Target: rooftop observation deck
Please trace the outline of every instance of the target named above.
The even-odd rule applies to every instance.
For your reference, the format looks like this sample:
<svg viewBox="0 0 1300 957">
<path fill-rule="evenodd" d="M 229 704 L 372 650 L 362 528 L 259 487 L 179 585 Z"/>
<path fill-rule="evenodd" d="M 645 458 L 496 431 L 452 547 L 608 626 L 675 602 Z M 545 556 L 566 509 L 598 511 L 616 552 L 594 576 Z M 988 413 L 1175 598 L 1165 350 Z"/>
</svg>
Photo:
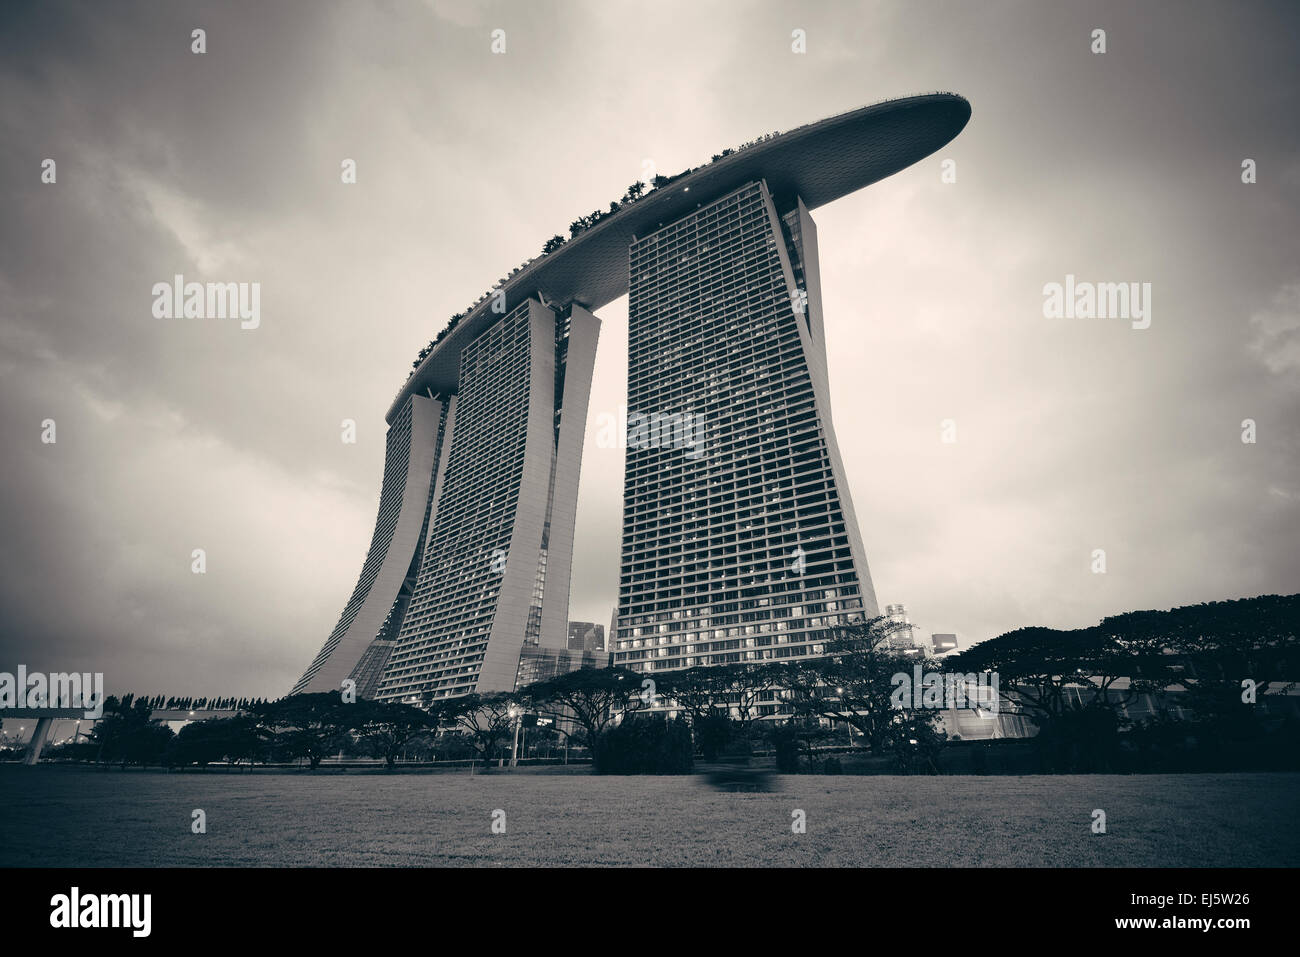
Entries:
<svg viewBox="0 0 1300 957">
<path fill-rule="evenodd" d="M 939 150 L 957 136 L 971 117 L 971 107 L 963 97 L 948 92 L 885 101 L 812 123 L 727 155 L 642 196 L 509 277 L 502 287 L 508 308 L 537 295 L 559 309 L 576 302 L 593 311 L 628 292 L 628 247 L 636 239 L 693 211 L 698 205 L 724 195 L 751 181 L 764 180 L 779 204 L 793 204 L 796 195 L 812 210 L 891 175 Z M 492 296 L 481 300 L 429 354 L 401 388 L 385 418 L 391 423 L 409 394 L 456 392 L 461 349 L 501 317 L 491 311 Z"/>
</svg>

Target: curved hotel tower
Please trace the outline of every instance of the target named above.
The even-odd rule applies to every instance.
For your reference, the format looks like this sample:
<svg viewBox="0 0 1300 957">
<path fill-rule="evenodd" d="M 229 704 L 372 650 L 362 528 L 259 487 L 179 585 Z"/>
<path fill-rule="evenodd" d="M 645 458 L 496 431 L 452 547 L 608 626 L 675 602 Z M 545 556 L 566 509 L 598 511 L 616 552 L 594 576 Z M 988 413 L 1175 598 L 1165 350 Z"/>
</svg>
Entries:
<svg viewBox="0 0 1300 957">
<path fill-rule="evenodd" d="M 903 169 L 952 141 L 970 118 L 970 104 L 955 94 L 935 94 L 880 103 L 762 140 L 660 184 L 516 272 L 445 331 L 399 392 L 388 412 L 387 454 L 375 532 L 356 587 L 330 637 L 295 687 L 296 692 L 335 690 L 350 677 L 363 697 L 419 702 L 477 692 L 514 690 L 524 647 L 565 648 L 579 472 L 599 323 L 593 311 L 626 292 L 629 297 L 628 423 L 620 587 L 610 648 L 615 663 L 642 671 L 818 654 L 830 627 L 879 612 L 831 418 L 816 231 L 809 211 Z"/>
</svg>

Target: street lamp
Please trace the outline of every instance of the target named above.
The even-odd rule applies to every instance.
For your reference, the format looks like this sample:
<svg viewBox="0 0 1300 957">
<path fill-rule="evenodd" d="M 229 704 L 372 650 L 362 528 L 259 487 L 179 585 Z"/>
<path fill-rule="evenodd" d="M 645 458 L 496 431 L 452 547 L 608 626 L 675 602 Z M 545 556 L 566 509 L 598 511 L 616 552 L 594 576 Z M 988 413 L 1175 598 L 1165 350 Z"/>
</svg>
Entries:
<svg viewBox="0 0 1300 957">
<path fill-rule="evenodd" d="M 852 723 L 846 720 L 845 722 L 848 746 L 851 750 L 853 746 L 853 728 Z M 842 686 L 836 688 L 836 694 L 842 696 L 844 691 Z"/>
<path fill-rule="evenodd" d="M 514 737 L 510 767 L 514 769 L 517 765 L 517 759 L 521 718 L 521 712 L 516 706 L 511 706 L 508 713 L 515 720 Z"/>
</svg>

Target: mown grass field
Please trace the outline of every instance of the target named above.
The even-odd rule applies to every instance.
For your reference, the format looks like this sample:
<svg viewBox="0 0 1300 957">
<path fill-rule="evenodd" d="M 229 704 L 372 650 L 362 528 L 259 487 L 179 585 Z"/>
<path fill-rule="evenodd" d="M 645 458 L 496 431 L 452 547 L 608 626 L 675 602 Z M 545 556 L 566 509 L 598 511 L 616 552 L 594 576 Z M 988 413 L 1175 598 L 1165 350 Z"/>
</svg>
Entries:
<svg viewBox="0 0 1300 957">
<path fill-rule="evenodd" d="M 781 777 L 776 792 L 737 794 L 710 791 L 696 778 L 494 772 L 490 774 L 181 773 L 0 766 L 0 866 L 514 866 L 518 865 L 677 866 L 1295 866 L 1300 864 L 1300 774 L 1099 776 Z M 206 811 L 207 834 L 191 833 L 192 810 Z M 792 810 L 806 812 L 807 833 L 791 833 Z M 1092 811 L 1105 810 L 1107 833 L 1091 833 Z M 493 810 L 505 810 L 505 834 L 491 833 Z"/>
</svg>

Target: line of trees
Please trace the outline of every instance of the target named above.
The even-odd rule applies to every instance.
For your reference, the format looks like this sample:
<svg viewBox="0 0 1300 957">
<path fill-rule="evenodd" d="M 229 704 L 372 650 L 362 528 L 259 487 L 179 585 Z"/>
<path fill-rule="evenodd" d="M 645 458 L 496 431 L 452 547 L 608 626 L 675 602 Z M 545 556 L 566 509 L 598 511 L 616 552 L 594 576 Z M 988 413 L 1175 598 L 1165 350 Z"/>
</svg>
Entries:
<svg viewBox="0 0 1300 957">
<path fill-rule="evenodd" d="M 1267 691 L 1286 691 L 1300 679 L 1300 595 L 1270 596 L 1184 606 L 1165 611 L 1136 611 L 1106 618 L 1094 627 L 1071 630 L 1031 627 L 1011 631 L 944 660 L 946 670 L 997 673 L 1000 695 L 1009 707 L 1025 715 L 1038 729 L 1035 745 L 1045 770 L 1161 769 L 1178 757 L 1171 752 L 1196 750 L 1198 757 L 1182 754 L 1178 767 L 1268 765 L 1283 752 L 1294 752 L 1300 738 L 1294 717 L 1272 716 L 1258 705 Z M 1184 708 L 1160 707 L 1147 718 L 1131 722 L 1126 711 L 1144 695 L 1167 705 L 1174 690 Z"/>
<path fill-rule="evenodd" d="M 860 745 L 884 754 L 909 739 L 928 738 L 934 715 L 891 711 L 889 676 L 907 665 L 901 656 L 881 650 L 883 619 L 829 644 L 827 657 L 802 661 L 695 668 L 651 677 L 621 668 L 584 669 L 541 681 L 518 691 L 429 700 L 418 706 L 361 700 L 348 704 L 337 692 L 297 695 L 271 702 L 254 702 L 232 717 L 190 722 L 177 734 L 152 719 L 153 699 L 110 698 L 87 743 L 50 750 L 50 755 L 126 765 L 162 764 L 180 766 L 302 760 L 316 769 L 326 756 L 344 751 L 383 759 L 390 768 L 404 752 L 451 758 L 472 757 L 486 767 L 508 753 L 519 715 L 538 711 L 560 717 L 552 732 L 568 747 L 585 749 L 597 770 L 688 770 L 696 752 L 709 761 L 764 746 L 779 750 L 793 740 L 811 762 L 814 744 L 824 736 L 818 718 L 840 719 L 858 730 Z M 780 731 L 770 719 L 776 710 L 783 714 Z"/>
<path fill-rule="evenodd" d="M 947 737 L 937 726 L 939 715 L 933 710 L 895 707 L 893 676 L 910 672 L 916 659 L 889 646 L 888 640 L 896 625 L 884 617 L 837 629 L 819 657 L 795 658 L 692 668 L 653 676 L 653 693 L 690 723 L 698 754 L 706 761 L 742 757 L 762 748 L 774 753 L 781 772 L 838 768 L 838 758 L 818 751 L 821 745 L 838 743 L 890 760 L 898 770 L 937 770 L 937 755 Z"/>
<path fill-rule="evenodd" d="M 535 712 L 558 716 L 555 726 L 532 734 L 587 750 L 597 771 L 689 771 L 696 757 L 706 762 L 744 758 L 759 749 L 771 752 L 780 771 L 833 770 L 839 762 L 824 746 L 832 743 L 887 760 L 895 769 L 936 772 L 946 740 L 936 708 L 898 707 L 895 676 L 910 673 L 918 658 L 890 648 L 891 621 L 879 618 L 835 630 L 818 657 L 765 660 L 647 674 L 616 668 L 568 672 L 512 692 L 427 700 L 420 706 L 369 701 L 345 702 L 338 693 L 294 695 L 277 701 L 244 701 L 234 717 L 189 723 L 177 735 L 151 719 L 157 699 L 110 698 L 87 743 L 52 750 L 51 754 L 104 762 L 182 766 L 303 760 L 312 768 L 339 751 L 381 758 L 390 769 L 404 753 L 426 758 L 474 759 L 486 767 L 508 754 L 521 714 Z M 1019 628 L 942 660 L 928 659 L 926 670 L 954 675 L 996 673 L 1004 709 L 1024 715 L 1039 729 L 1033 743 L 1043 770 L 1072 771 L 1179 769 L 1221 765 L 1233 755 L 1250 766 L 1272 766 L 1266 755 L 1300 755 L 1300 731 L 1294 718 L 1268 716 L 1259 706 L 1259 696 L 1300 680 L 1300 595 L 1274 596 L 1115 615 L 1088 629 Z M 1167 704 L 1174 689 L 1189 718 L 1160 707 L 1142 722 L 1129 721 L 1126 708 L 1144 694 Z M 1204 760 L 1198 765 L 1185 756 L 1189 740 Z"/>
<path fill-rule="evenodd" d="M 1003 708 L 1026 717 L 1039 731 L 1031 743 L 1040 771 L 1167 770 L 1300 766 L 1300 720 L 1295 707 L 1261 708 L 1261 695 L 1292 690 L 1300 679 L 1300 595 L 1267 596 L 1110 616 L 1093 627 L 1073 630 L 1022 628 L 986 641 L 958 655 L 925 661 L 925 670 L 954 678 L 996 673 Z M 649 718 L 636 713 L 655 703 L 682 717 L 690 729 L 696 753 L 707 762 L 764 746 L 775 753 L 780 770 L 827 769 L 839 761 L 819 747 L 851 728 L 840 743 L 889 761 L 898 770 L 936 771 L 948 735 L 939 729 L 939 709 L 897 707 L 895 675 L 910 673 L 918 658 L 890 648 L 891 622 L 881 618 L 836 630 L 820 656 L 703 667 L 645 675 L 616 671 L 561 676 L 531 690 L 543 702 L 565 692 L 569 707 L 595 709 L 624 700 L 623 721 Z M 584 726 L 600 770 L 603 729 L 588 721 Z M 1131 721 L 1128 710 L 1145 695 L 1150 716 Z M 639 682 L 638 694 L 627 695 L 631 682 Z"/>
<path fill-rule="evenodd" d="M 190 722 L 177 733 L 154 719 L 151 699 L 107 698 L 103 715 L 85 741 L 47 750 L 50 756 L 122 765 L 205 766 L 222 763 L 231 765 L 304 760 L 315 769 L 326 756 L 344 750 L 383 759 L 390 768 L 410 740 L 436 726 L 436 715 L 408 705 L 361 700 L 347 704 L 338 692 L 290 696 L 273 702 L 251 702 L 235 716 Z"/>
<path fill-rule="evenodd" d="M 103 715 L 83 741 L 46 749 L 48 757 L 130 766 L 158 765 L 177 767 L 302 761 L 315 770 L 327 756 L 340 753 L 382 759 L 390 769 L 404 753 L 447 760 L 474 759 L 486 767 L 508 754 L 517 721 L 527 705 L 535 707 L 542 701 L 537 695 L 496 693 L 425 702 L 423 707 L 367 700 L 345 701 L 338 692 L 293 695 L 276 701 L 252 703 L 234 716 L 189 722 L 177 733 L 153 718 L 153 699 L 107 698 Z M 569 692 L 560 691 L 556 700 L 574 703 L 580 726 L 576 732 L 558 732 L 580 747 L 598 738 L 611 721 L 606 703 L 614 697 L 595 684 L 584 688 L 580 679 Z M 581 676 L 598 675 L 607 682 L 614 676 L 589 670 Z M 624 672 L 630 683 L 636 676 Z"/>
<path fill-rule="evenodd" d="M 131 707 L 138 701 L 145 703 L 153 710 L 246 710 L 264 704 L 266 699 L 238 697 L 183 697 L 158 695 L 137 697 L 134 693 L 124 695 L 119 702 L 122 706 Z"/>
</svg>

